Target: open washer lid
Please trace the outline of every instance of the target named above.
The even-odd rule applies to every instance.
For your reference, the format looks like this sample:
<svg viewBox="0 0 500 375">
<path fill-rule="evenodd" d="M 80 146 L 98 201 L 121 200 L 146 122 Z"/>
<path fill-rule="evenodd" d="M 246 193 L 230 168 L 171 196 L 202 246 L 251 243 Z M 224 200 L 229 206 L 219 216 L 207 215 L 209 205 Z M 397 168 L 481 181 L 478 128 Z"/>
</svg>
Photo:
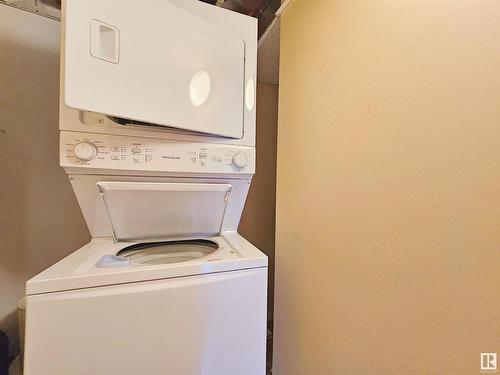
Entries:
<svg viewBox="0 0 500 375">
<path fill-rule="evenodd" d="M 220 233 L 232 186 L 228 184 L 184 183 L 117 182 L 108 182 L 104 181 L 96 184 L 102 200 L 113 235 L 115 241 L 152 240 L 173 237 L 179 237 L 212 236 Z"/>
</svg>

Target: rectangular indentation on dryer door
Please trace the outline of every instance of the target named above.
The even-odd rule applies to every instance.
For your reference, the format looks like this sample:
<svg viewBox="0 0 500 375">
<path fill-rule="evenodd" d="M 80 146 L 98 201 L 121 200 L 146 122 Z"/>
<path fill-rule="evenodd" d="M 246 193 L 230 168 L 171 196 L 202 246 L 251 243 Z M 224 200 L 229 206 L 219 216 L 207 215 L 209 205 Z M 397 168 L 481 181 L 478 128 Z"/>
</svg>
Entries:
<svg viewBox="0 0 500 375">
<path fill-rule="evenodd" d="M 90 52 L 93 57 L 113 63 L 119 63 L 119 30 L 115 27 L 93 18 L 90 22 Z"/>
</svg>

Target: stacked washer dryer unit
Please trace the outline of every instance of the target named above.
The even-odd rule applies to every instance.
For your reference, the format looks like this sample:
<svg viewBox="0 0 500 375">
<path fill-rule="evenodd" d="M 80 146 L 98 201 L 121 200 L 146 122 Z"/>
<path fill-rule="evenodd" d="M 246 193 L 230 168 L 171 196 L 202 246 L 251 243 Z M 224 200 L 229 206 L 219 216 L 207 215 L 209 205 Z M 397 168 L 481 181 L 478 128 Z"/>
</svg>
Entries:
<svg viewBox="0 0 500 375">
<path fill-rule="evenodd" d="M 236 232 L 255 167 L 255 130 L 256 20 L 193 0 L 149 0 L 147 4 L 139 0 L 68 0 L 63 2 L 60 125 L 60 164 L 67 172 L 92 237 L 91 242 L 27 282 L 27 315 L 25 361 L 25 375 L 90 374 L 257 375 L 265 372 L 267 257 Z"/>
</svg>

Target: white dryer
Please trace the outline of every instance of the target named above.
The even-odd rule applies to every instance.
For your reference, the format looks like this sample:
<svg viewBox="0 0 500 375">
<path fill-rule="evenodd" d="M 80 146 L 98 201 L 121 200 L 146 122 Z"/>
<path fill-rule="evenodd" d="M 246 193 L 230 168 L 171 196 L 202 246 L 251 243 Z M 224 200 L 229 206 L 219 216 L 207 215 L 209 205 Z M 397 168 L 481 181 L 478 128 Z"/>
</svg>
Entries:
<svg viewBox="0 0 500 375">
<path fill-rule="evenodd" d="M 24 373 L 28 375 L 149 374 L 197 375 L 256 375 L 265 373 L 267 257 L 236 232 L 255 168 L 255 89 L 257 26 L 255 19 L 192 0 L 67 0 L 63 2 L 62 37 L 60 131 L 60 163 L 67 173 L 92 236 L 91 242 L 27 282 L 26 340 Z"/>
</svg>

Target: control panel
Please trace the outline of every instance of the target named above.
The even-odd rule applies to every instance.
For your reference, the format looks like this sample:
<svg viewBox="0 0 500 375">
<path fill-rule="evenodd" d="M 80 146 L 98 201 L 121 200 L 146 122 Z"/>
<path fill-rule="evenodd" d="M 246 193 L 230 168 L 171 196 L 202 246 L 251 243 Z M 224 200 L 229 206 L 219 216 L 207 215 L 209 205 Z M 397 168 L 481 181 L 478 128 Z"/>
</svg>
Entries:
<svg viewBox="0 0 500 375">
<path fill-rule="evenodd" d="M 253 174 L 255 170 L 255 147 L 236 146 L 208 143 L 192 142 L 122 136 L 89 133 L 71 132 L 62 131 L 60 136 L 61 166 L 66 167 L 78 167 L 98 169 L 113 169 L 166 172 L 201 173 L 232 173 Z"/>
</svg>

